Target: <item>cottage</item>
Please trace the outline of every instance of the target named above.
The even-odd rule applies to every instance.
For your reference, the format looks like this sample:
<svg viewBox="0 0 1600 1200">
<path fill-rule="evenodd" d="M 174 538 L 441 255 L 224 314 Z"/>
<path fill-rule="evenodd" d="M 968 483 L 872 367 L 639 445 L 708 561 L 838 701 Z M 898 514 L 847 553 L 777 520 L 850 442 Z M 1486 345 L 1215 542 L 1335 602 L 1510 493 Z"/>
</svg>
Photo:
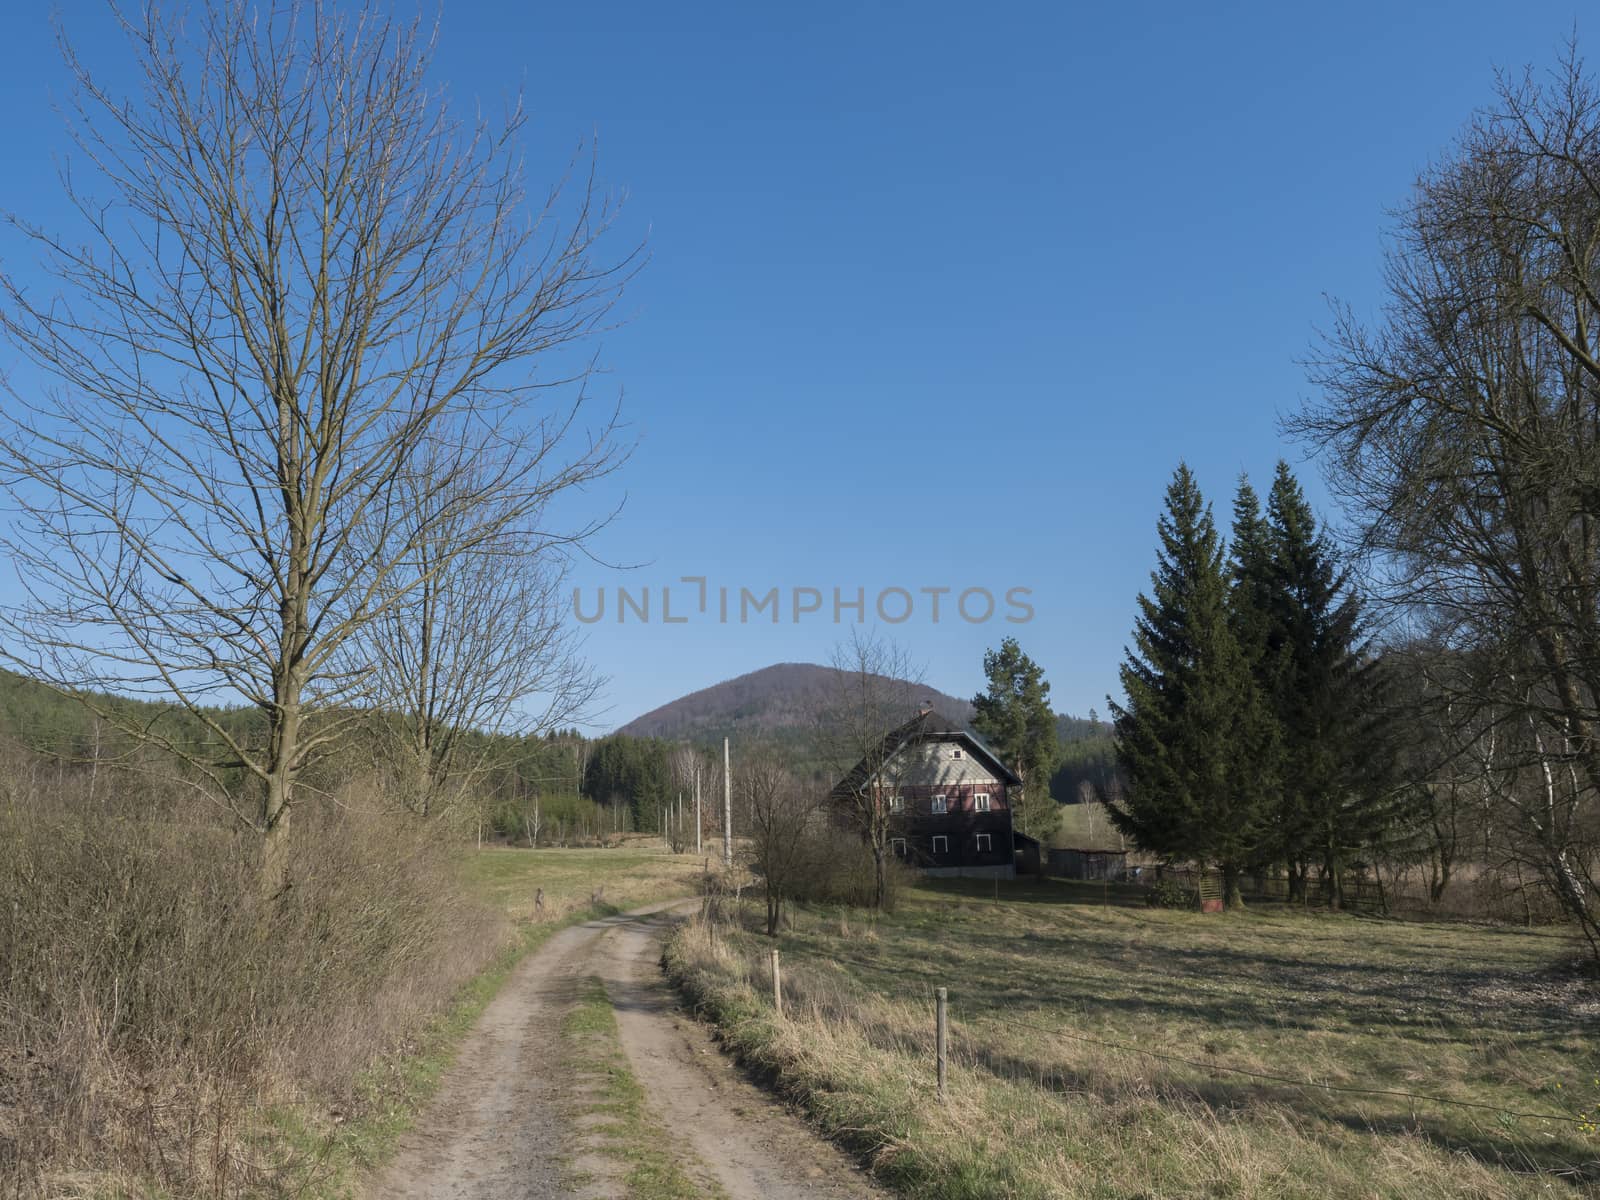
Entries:
<svg viewBox="0 0 1600 1200">
<path fill-rule="evenodd" d="M 929 708 L 886 735 L 872 764 L 861 763 L 832 790 L 836 802 L 852 802 L 861 797 L 879 806 L 889 823 L 891 852 L 927 875 L 1013 878 L 1017 872 L 1010 800 L 1022 782 L 982 740 L 965 727 Z"/>
</svg>

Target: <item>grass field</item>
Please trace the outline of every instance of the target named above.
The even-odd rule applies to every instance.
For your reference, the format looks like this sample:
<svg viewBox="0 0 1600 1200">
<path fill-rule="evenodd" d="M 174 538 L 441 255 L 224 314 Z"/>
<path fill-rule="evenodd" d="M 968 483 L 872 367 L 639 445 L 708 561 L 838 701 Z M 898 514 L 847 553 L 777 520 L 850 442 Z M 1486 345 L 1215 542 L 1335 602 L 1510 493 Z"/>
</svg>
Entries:
<svg viewBox="0 0 1600 1200">
<path fill-rule="evenodd" d="M 1586 1121 L 1600 1101 L 1600 988 L 1572 968 L 1573 945 L 1556 933 L 1476 926 L 1411 924 L 1270 908 L 1221 916 L 1148 909 L 1118 889 L 1057 881 L 1004 884 L 998 904 L 987 881 L 930 881 L 912 889 L 898 913 L 869 924 L 860 915 L 802 911 L 782 940 L 787 1021 L 773 1020 L 761 936 L 692 925 L 670 947 L 669 968 L 742 1054 L 776 1075 L 824 1126 L 872 1160 L 880 1177 L 919 1197 L 1417 1196 L 1586 1196 L 1600 1192 L 1600 1138 Z M 937 1102 L 933 1071 L 933 988 L 950 989 L 952 1068 L 948 1103 Z M 1487 1108 L 1328 1090 L 1316 1084 L 1425 1094 Z"/>
<path fill-rule="evenodd" d="M 504 848 L 489 848 L 465 858 L 463 869 L 471 886 L 482 898 L 515 921 L 542 925 L 561 921 L 578 912 L 591 912 L 591 894 L 601 890 L 601 905 L 605 911 L 624 911 L 655 900 L 694 893 L 704 860 L 691 854 L 676 855 L 659 848 L 659 841 L 650 838 L 650 844 L 634 844 L 620 848 L 535 850 Z M 544 889 L 546 909 L 542 922 L 534 912 L 535 892 Z"/>
<path fill-rule="evenodd" d="M 1060 821 L 1050 840 L 1050 846 L 1057 847 L 1098 849 L 1121 849 L 1125 843 L 1111 822 L 1104 805 L 1097 802 L 1060 805 Z"/>
</svg>

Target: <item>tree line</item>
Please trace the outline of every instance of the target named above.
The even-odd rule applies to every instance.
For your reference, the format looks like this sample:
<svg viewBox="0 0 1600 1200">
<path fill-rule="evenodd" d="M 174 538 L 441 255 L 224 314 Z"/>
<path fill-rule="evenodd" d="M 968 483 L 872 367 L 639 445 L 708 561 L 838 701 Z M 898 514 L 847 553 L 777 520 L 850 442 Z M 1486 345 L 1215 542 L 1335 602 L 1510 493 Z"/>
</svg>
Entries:
<svg viewBox="0 0 1600 1200">
<path fill-rule="evenodd" d="M 1343 869 L 1361 857 L 1423 867 L 1437 901 L 1466 863 L 1528 883 L 1600 953 L 1594 894 L 1600 849 L 1600 91 L 1571 43 L 1550 73 L 1501 74 L 1492 100 L 1418 180 L 1396 215 L 1384 257 L 1383 304 L 1370 322 L 1340 303 L 1312 355 L 1313 397 L 1284 426 L 1319 456 L 1345 519 L 1338 547 L 1314 522 L 1288 470 L 1280 466 L 1263 518 L 1245 484 L 1235 499 L 1231 543 L 1224 548 L 1190 471 L 1181 467 L 1168 492 L 1152 592 L 1143 596 L 1122 678 L 1128 701 L 1115 709 L 1118 752 L 1130 789 L 1114 811 L 1119 824 L 1151 851 L 1219 866 L 1236 898 L 1240 873 L 1280 864 L 1303 895 L 1311 869 L 1336 903 Z M 1349 566 L 1361 569 L 1362 596 L 1350 586 Z"/>
<path fill-rule="evenodd" d="M 1140 595 L 1132 645 L 1120 673 L 1126 702 L 1112 702 L 1117 754 L 1128 789 L 1108 807 L 1113 824 L 1140 847 L 1170 859 L 1202 862 L 1220 869 L 1227 903 L 1239 904 L 1243 876 L 1281 867 L 1287 872 L 1290 897 L 1303 900 L 1314 868 L 1328 902 L 1339 904 L 1345 869 L 1380 842 L 1395 818 L 1394 749 L 1382 725 L 1383 671 L 1364 638 L 1360 602 L 1288 465 L 1279 462 L 1265 508 L 1247 478 L 1241 478 L 1233 502 L 1231 539 L 1225 544 L 1191 470 L 1178 466 L 1158 526 L 1160 545 L 1150 595 Z"/>
</svg>

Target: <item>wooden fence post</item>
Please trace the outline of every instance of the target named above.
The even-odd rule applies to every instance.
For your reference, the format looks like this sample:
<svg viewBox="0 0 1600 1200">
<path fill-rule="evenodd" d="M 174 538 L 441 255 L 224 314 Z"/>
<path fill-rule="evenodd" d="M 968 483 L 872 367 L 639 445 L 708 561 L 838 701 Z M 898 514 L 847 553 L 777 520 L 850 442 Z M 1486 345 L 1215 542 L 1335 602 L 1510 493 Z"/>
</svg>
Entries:
<svg viewBox="0 0 1600 1200">
<path fill-rule="evenodd" d="M 773 998 L 775 1013 L 781 1020 L 782 1016 L 782 996 L 780 976 L 780 965 L 779 950 L 775 947 L 770 950 Z"/>
<path fill-rule="evenodd" d="M 942 986 L 936 989 L 936 1047 L 938 1098 L 942 1103 L 946 1097 L 947 1059 L 947 1000 L 948 996 L 947 988 Z"/>
</svg>

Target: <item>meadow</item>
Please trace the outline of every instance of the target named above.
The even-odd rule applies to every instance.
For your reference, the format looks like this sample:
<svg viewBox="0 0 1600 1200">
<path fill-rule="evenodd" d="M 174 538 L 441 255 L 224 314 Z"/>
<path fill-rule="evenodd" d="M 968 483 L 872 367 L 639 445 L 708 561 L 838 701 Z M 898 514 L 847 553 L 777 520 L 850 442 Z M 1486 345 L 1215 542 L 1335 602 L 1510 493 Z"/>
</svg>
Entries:
<svg viewBox="0 0 1600 1200">
<path fill-rule="evenodd" d="M 461 877 L 474 896 L 508 919 L 535 927 L 534 937 L 539 941 L 575 914 L 586 916 L 599 912 L 624 911 L 662 898 L 694 894 L 705 859 L 689 854 L 672 854 L 662 847 L 660 839 L 643 835 L 623 835 L 612 848 L 530 849 L 492 846 L 460 857 Z M 542 917 L 533 910 L 536 890 L 544 889 L 546 909 Z"/>
<path fill-rule="evenodd" d="M 734 923 L 689 925 L 668 946 L 668 969 L 704 1015 L 718 1023 L 729 1047 L 805 1107 L 818 1124 L 869 1160 L 881 1179 L 919 1197 L 1508 1197 L 1600 1194 L 1600 1138 L 1593 1123 L 1600 1098 L 1600 987 L 1577 966 L 1575 946 L 1557 930 L 1406 922 L 1265 906 L 1222 916 L 1145 908 L 1132 889 L 1052 881 L 987 882 L 920 882 L 890 916 L 802 908 L 780 940 L 786 1015 L 773 1017 L 765 938 Z M 951 1066 L 947 1101 L 936 1098 L 933 989 L 949 988 Z"/>
</svg>

